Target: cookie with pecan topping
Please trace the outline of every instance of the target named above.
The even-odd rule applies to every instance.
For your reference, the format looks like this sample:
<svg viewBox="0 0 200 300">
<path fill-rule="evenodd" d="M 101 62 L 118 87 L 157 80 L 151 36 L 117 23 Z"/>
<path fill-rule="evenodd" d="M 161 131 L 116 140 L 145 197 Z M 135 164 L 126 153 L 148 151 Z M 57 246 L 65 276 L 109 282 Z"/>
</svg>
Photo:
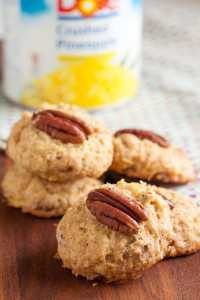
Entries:
<svg viewBox="0 0 200 300">
<path fill-rule="evenodd" d="M 87 112 L 75 106 L 60 104 L 59 106 L 46 104 L 42 110 L 36 113 L 25 112 L 20 120 L 13 127 L 7 143 L 7 153 L 15 162 L 34 174 L 50 181 L 61 181 L 78 178 L 89 177 L 98 178 L 108 169 L 111 164 L 113 155 L 113 147 L 111 135 L 109 131 L 96 121 L 91 118 Z"/>
<path fill-rule="evenodd" d="M 90 280 L 97 278 L 103 277 L 109 282 L 118 280 L 122 281 L 124 280 L 137 279 L 142 273 L 164 257 L 166 248 L 174 241 L 175 237 L 169 215 L 170 211 L 169 203 L 150 186 L 143 183 L 127 183 L 122 180 L 116 184 L 106 184 L 94 190 L 89 193 L 86 201 L 81 201 L 70 208 L 60 222 L 57 229 L 58 253 L 63 263 L 63 267 L 71 269 L 76 276 L 81 275 Z"/>
<path fill-rule="evenodd" d="M 113 138 L 114 150 L 114 155 L 113 162 L 110 168 L 110 170 L 114 171 L 120 174 L 135 178 L 151 181 L 178 183 L 180 184 L 185 183 L 194 179 L 194 174 L 190 160 L 182 150 L 176 147 L 164 138 L 151 131 L 136 129 L 124 129 L 116 132 Z"/>
<path fill-rule="evenodd" d="M 63 216 L 69 207 L 73 206 L 74 203 L 85 197 L 92 188 L 100 186 L 102 183 L 100 180 L 86 177 L 84 178 L 73 180 L 69 180 L 65 182 L 50 182 L 32 174 L 16 165 L 13 165 L 6 174 L 2 184 L 3 193 L 6 199 L 6 205 L 14 207 L 21 208 L 23 213 L 30 213 L 36 216 L 46 218 Z"/>
</svg>

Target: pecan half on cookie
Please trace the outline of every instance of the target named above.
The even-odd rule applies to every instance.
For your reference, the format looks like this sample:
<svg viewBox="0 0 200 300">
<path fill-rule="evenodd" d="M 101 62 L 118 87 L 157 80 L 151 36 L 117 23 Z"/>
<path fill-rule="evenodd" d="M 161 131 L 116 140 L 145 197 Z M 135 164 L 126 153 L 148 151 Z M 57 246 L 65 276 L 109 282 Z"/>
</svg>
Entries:
<svg viewBox="0 0 200 300">
<path fill-rule="evenodd" d="M 139 230 L 139 222 L 148 220 L 149 216 L 149 212 L 148 212 L 147 208 L 137 201 L 133 199 L 118 193 L 113 190 L 100 188 L 90 192 L 87 197 L 86 204 L 91 213 L 95 216 L 97 220 L 112 229 L 124 233 L 137 233 Z"/>
<path fill-rule="evenodd" d="M 161 137 L 163 136 L 158 135 L 152 131 L 143 130 L 137 129 L 122 129 L 124 130 L 120 130 L 115 133 L 115 137 L 117 137 L 122 134 L 127 133 L 132 134 L 136 136 L 140 139 L 142 140 L 147 139 L 157 144 L 162 147 L 166 148 L 170 146 L 169 140 L 168 142 L 165 138 Z"/>
<path fill-rule="evenodd" d="M 34 126 L 40 130 L 45 132 L 53 138 L 58 139 L 66 143 L 81 143 L 86 139 L 89 134 L 93 133 L 93 128 L 88 124 L 84 121 L 78 118 L 59 111 L 53 110 L 44 110 L 33 114 L 32 121 Z"/>
</svg>

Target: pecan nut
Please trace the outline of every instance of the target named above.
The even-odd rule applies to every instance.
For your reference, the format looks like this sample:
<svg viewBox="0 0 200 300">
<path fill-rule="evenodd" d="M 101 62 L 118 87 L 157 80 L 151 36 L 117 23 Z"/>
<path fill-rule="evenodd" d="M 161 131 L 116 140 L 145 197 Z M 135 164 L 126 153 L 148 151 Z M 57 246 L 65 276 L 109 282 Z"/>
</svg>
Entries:
<svg viewBox="0 0 200 300">
<path fill-rule="evenodd" d="M 124 233 L 137 233 L 140 229 L 138 222 L 148 220 L 149 216 L 149 212 L 148 212 L 147 208 L 137 201 L 133 199 L 126 196 L 120 194 L 111 189 L 107 189 L 99 188 L 89 193 L 86 202 L 86 204 L 91 213 L 95 216 L 97 220 L 112 229 Z"/>
<path fill-rule="evenodd" d="M 32 121 L 34 126 L 40 130 L 45 132 L 53 138 L 58 139 L 66 143 L 81 143 L 86 139 L 89 134 L 93 133 L 93 128 L 88 124 L 84 121 L 78 118 L 59 111 L 53 110 L 44 110 L 33 114 Z"/>
<path fill-rule="evenodd" d="M 170 142 L 166 140 L 166 139 L 159 135 L 158 135 L 152 131 L 143 130 L 137 129 L 122 129 L 124 130 L 120 130 L 115 133 L 115 137 L 117 137 L 122 134 L 127 133 L 128 133 L 132 134 L 136 136 L 141 140 L 147 139 L 157 144 L 162 147 L 166 148 L 170 146 Z"/>
<path fill-rule="evenodd" d="M 156 191 L 156 194 L 160 195 L 165 201 L 167 201 L 168 204 L 171 211 L 175 206 L 175 204 L 164 195 L 161 193 Z"/>
</svg>

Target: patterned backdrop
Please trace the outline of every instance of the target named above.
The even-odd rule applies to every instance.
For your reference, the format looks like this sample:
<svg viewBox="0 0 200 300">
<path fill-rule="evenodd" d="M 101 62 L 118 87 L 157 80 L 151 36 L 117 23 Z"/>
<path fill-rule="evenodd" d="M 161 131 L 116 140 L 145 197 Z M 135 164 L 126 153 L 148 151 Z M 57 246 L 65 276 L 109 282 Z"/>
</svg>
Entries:
<svg viewBox="0 0 200 300">
<path fill-rule="evenodd" d="M 200 9 L 200 1 L 196 0 L 185 1 L 183 0 L 145 0 L 144 6 L 143 67 L 141 88 L 137 97 L 128 103 L 107 109 L 92 112 L 92 115 L 106 126 L 112 131 L 125 127 L 136 127 L 146 129 L 150 129 L 166 137 L 176 145 L 183 148 L 192 160 L 197 179 L 195 182 L 180 186 L 172 187 L 191 197 L 196 201 L 200 202 L 200 161 L 199 157 L 200 141 L 200 37 L 199 33 L 200 23 L 199 13 Z M 12 125 L 20 116 L 23 110 L 22 108 L 16 107 L 1 98 L 0 103 L 0 137 L 6 139 Z"/>
</svg>

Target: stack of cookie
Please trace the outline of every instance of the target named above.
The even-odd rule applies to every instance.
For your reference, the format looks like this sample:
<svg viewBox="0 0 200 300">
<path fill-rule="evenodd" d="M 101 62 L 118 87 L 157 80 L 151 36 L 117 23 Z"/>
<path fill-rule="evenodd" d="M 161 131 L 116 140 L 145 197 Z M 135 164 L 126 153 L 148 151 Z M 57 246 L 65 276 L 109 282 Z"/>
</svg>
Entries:
<svg viewBox="0 0 200 300">
<path fill-rule="evenodd" d="M 4 179 L 2 186 L 4 194 L 7 199 L 7 204 L 16 207 L 21 207 L 23 212 L 28 212 L 40 217 L 51 217 L 62 216 L 66 212 L 67 208 L 72 206 L 74 202 L 85 196 L 91 189 L 103 183 L 98 178 L 108 169 L 111 164 L 113 156 L 113 150 L 112 137 L 109 131 L 96 121 L 91 118 L 88 113 L 74 106 L 60 104 L 59 106 L 45 105 L 42 110 L 36 113 L 25 112 L 20 120 L 13 127 L 7 143 L 7 154 L 15 163 L 8 171 Z"/>
</svg>

